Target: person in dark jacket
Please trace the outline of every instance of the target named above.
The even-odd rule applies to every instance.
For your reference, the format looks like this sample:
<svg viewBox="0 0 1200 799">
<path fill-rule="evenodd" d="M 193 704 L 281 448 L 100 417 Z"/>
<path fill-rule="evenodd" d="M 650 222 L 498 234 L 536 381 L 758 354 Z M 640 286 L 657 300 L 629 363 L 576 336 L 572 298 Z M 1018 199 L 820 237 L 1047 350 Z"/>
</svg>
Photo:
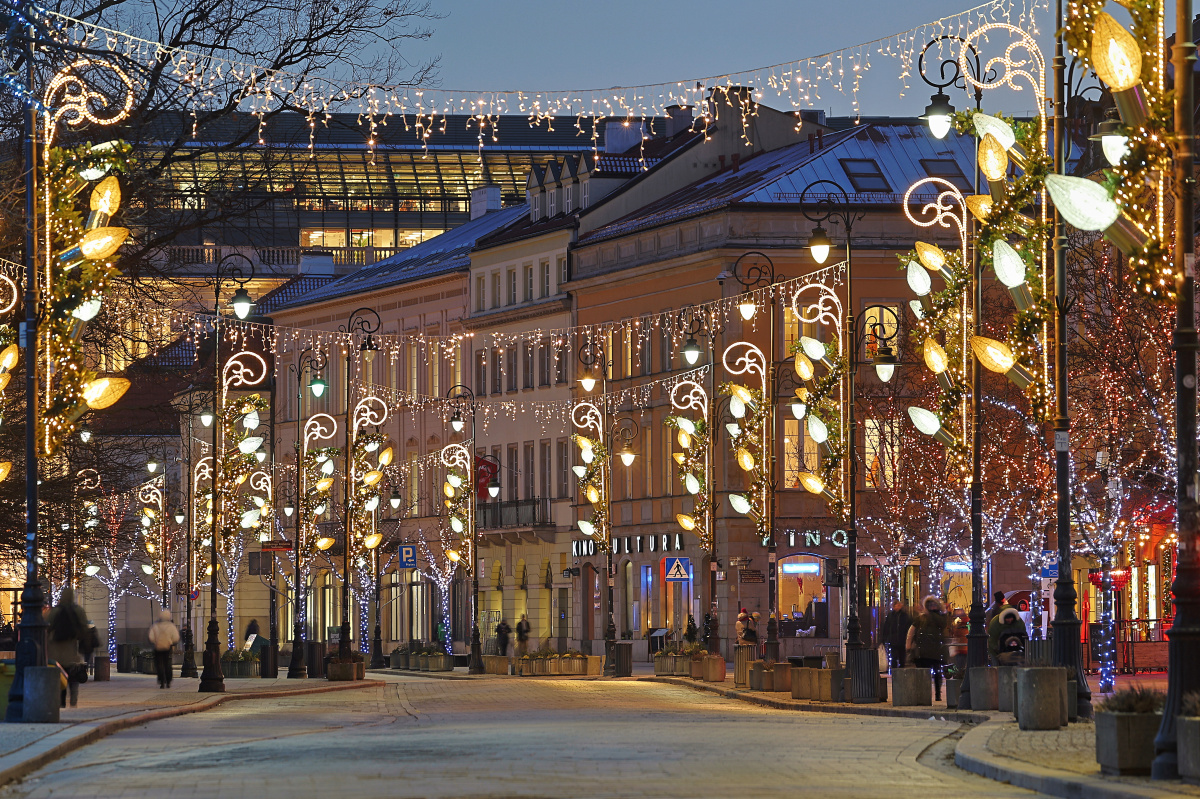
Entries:
<svg viewBox="0 0 1200 799">
<path fill-rule="evenodd" d="M 988 651 L 993 663 L 998 666 L 1010 666 L 1023 665 L 1027 632 L 1026 627 L 1018 611 L 1013 606 L 1006 606 L 993 619 L 988 628 Z"/>
<path fill-rule="evenodd" d="M 911 626 L 911 618 L 902 601 L 897 600 L 885 618 L 881 631 L 881 637 L 888 650 L 890 668 L 901 668 L 905 667 L 906 642 L 908 630 Z"/>
<path fill-rule="evenodd" d="M 1007 604 L 1004 593 L 1001 591 L 994 592 L 994 601 L 992 605 L 985 610 L 985 628 L 989 627 L 993 618 L 995 618 Z"/>
<path fill-rule="evenodd" d="M 96 650 L 100 647 L 100 642 L 97 630 L 93 622 L 89 620 L 87 623 L 87 629 L 83 638 L 80 639 L 79 646 L 80 653 L 84 658 L 88 671 L 94 672 L 94 658 Z"/>
<path fill-rule="evenodd" d="M 923 600 L 923 612 L 919 614 L 908 631 L 906 643 L 908 654 L 915 666 L 932 670 L 935 689 L 935 699 L 941 700 L 942 678 L 950 621 L 942 603 L 937 597 L 930 595 Z"/>
</svg>

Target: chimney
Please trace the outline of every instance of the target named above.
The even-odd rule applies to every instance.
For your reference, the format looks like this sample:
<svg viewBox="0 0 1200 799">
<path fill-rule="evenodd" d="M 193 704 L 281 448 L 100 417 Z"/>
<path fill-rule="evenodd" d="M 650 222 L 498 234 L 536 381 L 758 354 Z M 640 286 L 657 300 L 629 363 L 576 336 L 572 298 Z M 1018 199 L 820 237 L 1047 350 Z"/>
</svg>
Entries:
<svg viewBox="0 0 1200 799">
<path fill-rule="evenodd" d="M 668 139 L 680 132 L 690 129 L 694 123 L 692 106 L 678 105 L 672 105 L 665 108 L 668 115 L 665 130 L 665 135 Z"/>
<path fill-rule="evenodd" d="M 604 129 L 604 152 L 611 154 L 623 153 L 636 146 L 640 145 L 643 140 L 645 124 L 642 120 L 633 121 L 610 119 L 606 121 Z"/>
<path fill-rule="evenodd" d="M 472 190 L 470 196 L 470 217 L 472 221 L 490 212 L 502 210 L 501 197 L 501 186 L 494 184 L 485 184 Z"/>
</svg>

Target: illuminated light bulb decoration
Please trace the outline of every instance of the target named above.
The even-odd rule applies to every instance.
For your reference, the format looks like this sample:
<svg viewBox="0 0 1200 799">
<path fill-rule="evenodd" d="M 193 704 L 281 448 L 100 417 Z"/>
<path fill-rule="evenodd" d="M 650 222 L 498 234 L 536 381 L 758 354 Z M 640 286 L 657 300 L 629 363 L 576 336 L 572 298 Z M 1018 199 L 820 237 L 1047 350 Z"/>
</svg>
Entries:
<svg viewBox="0 0 1200 799">
<path fill-rule="evenodd" d="M 1139 127 L 1146 121 L 1148 114 L 1147 98 L 1142 88 L 1142 49 L 1135 38 L 1119 23 L 1107 13 L 1101 12 L 1095 16 L 1090 55 L 1093 68 L 1100 80 L 1109 86 L 1122 121 L 1130 127 Z"/>
<path fill-rule="evenodd" d="M 1002 239 L 998 239 L 994 242 L 992 256 L 993 268 L 999 281 L 1007 287 L 1018 311 L 1024 311 L 1033 307 L 1033 297 L 1026 282 L 1026 265 L 1021 255 Z"/>
</svg>

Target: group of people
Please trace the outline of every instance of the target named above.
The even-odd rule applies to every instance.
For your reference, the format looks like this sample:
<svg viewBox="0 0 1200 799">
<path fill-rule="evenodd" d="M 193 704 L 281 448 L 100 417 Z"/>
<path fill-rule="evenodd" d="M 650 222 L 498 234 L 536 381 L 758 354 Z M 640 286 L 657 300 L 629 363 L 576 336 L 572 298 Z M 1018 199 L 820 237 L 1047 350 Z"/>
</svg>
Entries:
<svg viewBox="0 0 1200 799">
<path fill-rule="evenodd" d="M 740 611 L 735 626 L 735 632 L 737 641 L 739 645 L 756 645 L 758 642 L 758 636 L 757 629 L 760 616 L 758 612 L 750 613 L 743 607 Z"/>
<path fill-rule="evenodd" d="M 531 627 L 526 614 L 522 614 L 516 628 L 516 640 L 514 649 L 510 649 L 510 641 L 514 631 L 503 618 L 495 629 L 497 644 L 498 654 L 509 657 L 509 671 L 519 676 L 523 676 L 523 664 L 521 659 L 528 653 L 528 644 Z M 516 662 L 514 671 L 513 665 L 514 658 Z"/>
<path fill-rule="evenodd" d="M 932 669 L 936 699 L 941 699 L 943 669 L 948 663 L 965 660 L 967 625 L 963 618 L 949 614 L 942 601 L 933 595 L 924 597 L 920 611 L 915 616 L 898 600 L 885 618 L 881 631 L 881 638 L 888 651 L 889 664 L 893 668 L 902 668 L 908 663 L 916 667 Z M 994 603 L 985 612 L 985 623 L 988 635 L 989 662 L 995 666 L 1023 664 L 1027 633 L 1026 626 L 1016 607 L 1008 603 L 1003 592 L 997 591 L 994 596 Z"/>
</svg>

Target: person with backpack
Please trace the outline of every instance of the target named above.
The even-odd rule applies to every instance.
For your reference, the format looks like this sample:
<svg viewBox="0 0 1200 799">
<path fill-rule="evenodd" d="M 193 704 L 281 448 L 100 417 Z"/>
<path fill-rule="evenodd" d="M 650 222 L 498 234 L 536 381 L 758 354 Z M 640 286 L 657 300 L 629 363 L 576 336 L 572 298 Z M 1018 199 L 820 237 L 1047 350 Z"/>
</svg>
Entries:
<svg viewBox="0 0 1200 799">
<path fill-rule="evenodd" d="M 942 688 L 942 670 L 945 664 L 946 644 L 949 633 L 950 620 L 941 601 L 933 595 L 928 595 L 923 602 L 923 610 L 916 618 L 909 630 L 906 641 L 906 647 L 909 656 L 915 667 L 932 669 L 935 691 L 935 699 L 940 700 Z"/>
<path fill-rule="evenodd" d="M 75 602 L 73 589 L 68 586 L 61 593 L 59 603 L 47 615 L 48 634 L 46 651 L 47 663 L 57 663 L 66 675 L 68 684 L 61 697 L 61 706 L 66 707 L 68 691 L 71 707 L 77 706 L 80 685 L 87 680 L 86 664 L 79 648 L 80 640 L 87 634 L 87 618 L 82 608 Z"/>
<path fill-rule="evenodd" d="M 148 638 L 154 649 L 154 659 L 159 687 L 167 690 L 171 685 L 173 673 L 172 658 L 173 647 L 180 642 L 180 633 L 173 621 L 171 612 L 167 610 L 162 610 L 157 621 L 148 630 Z"/>
<path fill-rule="evenodd" d="M 1007 606 L 994 617 L 988 628 L 989 654 L 994 664 L 998 666 L 1023 665 L 1027 633 L 1026 626 L 1019 613 L 1013 606 Z"/>
</svg>

